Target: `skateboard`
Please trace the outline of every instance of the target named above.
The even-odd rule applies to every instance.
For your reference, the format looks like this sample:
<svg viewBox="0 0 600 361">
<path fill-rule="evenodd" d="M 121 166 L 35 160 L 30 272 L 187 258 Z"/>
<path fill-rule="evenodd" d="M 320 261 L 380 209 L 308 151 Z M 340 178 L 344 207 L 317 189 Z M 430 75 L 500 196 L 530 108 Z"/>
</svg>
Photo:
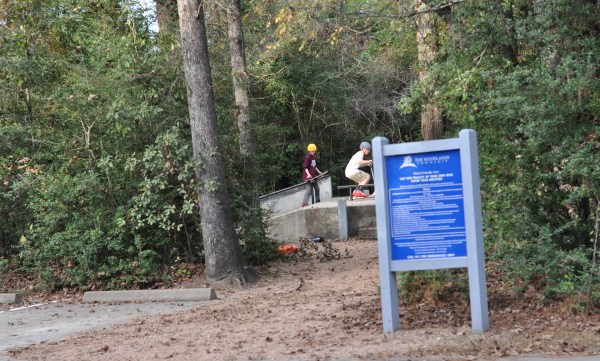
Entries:
<svg viewBox="0 0 600 361">
<path fill-rule="evenodd" d="M 329 171 L 324 171 L 319 175 L 314 177 L 309 180 L 304 181 L 307 183 L 311 183 L 322 178 L 329 173 L 327 172 Z"/>
</svg>

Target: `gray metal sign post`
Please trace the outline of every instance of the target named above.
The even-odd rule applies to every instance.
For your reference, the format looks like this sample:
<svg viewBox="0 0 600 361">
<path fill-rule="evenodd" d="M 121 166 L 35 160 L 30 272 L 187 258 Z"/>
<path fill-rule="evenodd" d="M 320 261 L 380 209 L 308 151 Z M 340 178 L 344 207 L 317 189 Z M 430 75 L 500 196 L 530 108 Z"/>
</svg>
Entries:
<svg viewBox="0 0 600 361">
<path fill-rule="evenodd" d="M 400 328 L 396 272 L 453 268 L 468 268 L 472 327 L 474 333 L 481 333 L 489 328 L 487 292 L 484 259 L 481 203 L 476 132 L 467 128 L 459 133 L 459 138 L 397 144 L 389 144 L 388 138 L 378 137 L 373 139 L 373 160 L 375 165 L 374 184 L 377 191 L 376 206 L 382 311 L 384 332 L 392 332 Z"/>
</svg>

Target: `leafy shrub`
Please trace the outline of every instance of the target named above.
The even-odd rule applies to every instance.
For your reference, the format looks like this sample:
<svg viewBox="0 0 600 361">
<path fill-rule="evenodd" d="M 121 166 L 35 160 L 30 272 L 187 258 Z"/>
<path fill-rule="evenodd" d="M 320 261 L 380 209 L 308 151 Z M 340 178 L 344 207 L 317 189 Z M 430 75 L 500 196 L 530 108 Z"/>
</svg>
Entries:
<svg viewBox="0 0 600 361">
<path fill-rule="evenodd" d="M 130 287 L 151 282 L 160 277 L 161 269 L 175 258 L 199 259 L 202 248 L 199 230 L 199 217 L 195 207 L 194 165 L 188 143 L 183 141 L 181 130 L 175 127 L 164 134 L 139 157 L 122 158 L 106 155 L 99 161 L 96 169 L 73 172 L 32 174 L 13 185 L 13 194 L 27 194 L 26 207 L 32 218 L 20 244 L 20 259 L 24 268 L 40 272 L 48 287 L 84 286 L 95 283 L 112 288 Z"/>
<path fill-rule="evenodd" d="M 126 159 L 124 172 L 141 175 L 135 193 L 128 204 L 127 214 L 119 219 L 120 224 L 131 228 L 131 232 L 137 236 L 136 246 L 143 249 L 148 248 L 156 250 L 166 264 L 177 257 L 190 261 L 197 260 L 202 250 L 202 241 L 200 235 L 200 221 L 197 209 L 195 174 L 197 166 L 192 157 L 191 144 L 187 133 L 182 125 L 173 127 L 163 135 L 158 137 L 154 145 L 148 146 L 140 157 Z"/>
</svg>

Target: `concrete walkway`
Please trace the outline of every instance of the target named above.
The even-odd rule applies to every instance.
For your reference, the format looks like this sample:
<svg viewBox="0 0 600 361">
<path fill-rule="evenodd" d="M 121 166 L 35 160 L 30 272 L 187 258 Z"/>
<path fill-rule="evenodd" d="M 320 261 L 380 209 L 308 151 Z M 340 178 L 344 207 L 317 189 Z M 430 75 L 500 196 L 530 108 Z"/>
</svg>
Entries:
<svg viewBox="0 0 600 361">
<path fill-rule="evenodd" d="M 182 312 L 218 301 L 218 300 L 200 302 L 196 301 L 161 302 L 127 303 L 114 304 L 104 303 L 90 303 L 76 304 L 65 302 L 42 303 L 25 307 L 13 307 L 9 309 L 0 309 L 0 361 L 14 361 L 7 353 L 8 349 L 64 339 L 79 333 L 108 328 L 118 325 L 131 322 L 136 319 L 170 313 Z"/>
<path fill-rule="evenodd" d="M 7 352 L 8 349 L 64 339 L 79 333 L 112 327 L 121 324 L 128 323 L 138 318 L 185 311 L 211 301 L 216 302 L 217 296 L 214 290 L 209 288 L 198 288 L 194 289 L 137 290 L 121 291 L 93 291 L 84 293 L 82 305 L 66 301 L 34 304 L 27 306 L 18 306 L 19 298 L 17 294 L 0 294 L 1 303 L 12 306 L 9 308 L 0 308 L 0 361 L 12 361 Z"/>
</svg>

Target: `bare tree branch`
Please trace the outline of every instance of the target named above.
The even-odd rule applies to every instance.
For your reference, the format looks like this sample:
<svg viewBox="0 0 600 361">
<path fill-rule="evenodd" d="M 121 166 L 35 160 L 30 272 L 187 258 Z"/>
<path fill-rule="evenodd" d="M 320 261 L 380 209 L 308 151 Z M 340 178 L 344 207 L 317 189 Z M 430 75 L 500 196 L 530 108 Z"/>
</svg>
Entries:
<svg viewBox="0 0 600 361">
<path fill-rule="evenodd" d="M 457 4 L 464 2 L 469 0 L 451 0 L 446 3 L 436 6 L 428 8 L 424 10 L 408 12 L 404 14 L 384 14 L 363 12 L 343 13 L 340 15 L 345 16 L 351 16 L 365 18 L 382 18 L 403 19 L 425 14 L 439 11 Z"/>
</svg>

